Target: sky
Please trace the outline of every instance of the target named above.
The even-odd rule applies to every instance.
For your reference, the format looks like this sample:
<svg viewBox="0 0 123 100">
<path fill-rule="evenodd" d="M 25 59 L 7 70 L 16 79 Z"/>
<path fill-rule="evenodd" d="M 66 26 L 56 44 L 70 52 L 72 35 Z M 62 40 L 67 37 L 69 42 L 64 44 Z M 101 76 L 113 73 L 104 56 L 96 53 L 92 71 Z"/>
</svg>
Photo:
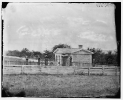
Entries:
<svg viewBox="0 0 123 100">
<path fill-rule="evenodd" d="M 93 3 L 89 4 L 77 3 L 11 3 L 7 5 L 6 9 L 3 9 L 2 13 L 4 21 L 4 30 L 3 34 L 4 50 L 22 50 L 23 48 L 27 48 L 30 50 L 40 51 L 42 52 L 45 50 L 52 50 L 53 45 L 63 44 L 67 44 L 74 48 L 78 48 L 78 45 L 83 45 L 83 48 L 100 48 L 103 50 L 115 50 L 117 47 L 116 43 L 115 20 L 114 13 L 115 15 L 115 6 L 112 4 L 105 4 Z"/>
</svg>

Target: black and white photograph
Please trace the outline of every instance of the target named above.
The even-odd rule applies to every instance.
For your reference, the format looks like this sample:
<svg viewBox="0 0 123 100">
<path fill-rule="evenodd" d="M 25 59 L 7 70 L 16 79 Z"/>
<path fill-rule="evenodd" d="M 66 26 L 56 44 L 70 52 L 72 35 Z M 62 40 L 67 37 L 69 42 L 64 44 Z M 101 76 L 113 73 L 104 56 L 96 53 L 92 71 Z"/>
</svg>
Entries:
<svg viewBox="0 0 123 100">
<path fill-rule="evenodd" d="M 118 39 L 118 34 L 121 34 L 116 25 L 116 11 L 117 7 L 115 3 L 101 3 L 67 2 L 13 2 L 7 3 L 3 2 L 1 6 L 5 5 L 7 6 L 1 9 L 2 17 L 2 44 L 2 51 L 1 78 L 1 86 L 2 98 L 8 97 L 39 98 L 120 98 L 121 80 L 120 59 L 119 45 L 120 47 L 120 39 Z M 121 5 L 120 1 L 118 5 Z"/>
</svg>

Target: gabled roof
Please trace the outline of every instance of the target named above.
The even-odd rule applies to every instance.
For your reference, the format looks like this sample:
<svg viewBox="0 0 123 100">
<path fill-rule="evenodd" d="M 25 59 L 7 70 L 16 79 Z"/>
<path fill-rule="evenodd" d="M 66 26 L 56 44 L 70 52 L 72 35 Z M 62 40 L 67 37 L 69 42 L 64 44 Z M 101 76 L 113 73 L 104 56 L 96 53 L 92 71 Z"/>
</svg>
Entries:
<svg viewBox="0 0 123 100">
<path fill-rule="evenodd" d="M 80 51 L 83 51 L 87 53 L 88 54 L 93 54 L 93 52 L 91 52 L 91 51 L 78 48 L 58 48 L 52 53 L 57 53 L 61 54 L 68 53 L 76 53 Z"/>
<path fill-rule="evenodd" d="M 83 51 L 87 54 L 92 54 L 94 53 L 88 50 L 82 49 L 79 50 L 75 52 L 72 53 L 78 53 L 82 51 Z"/>
</svg>

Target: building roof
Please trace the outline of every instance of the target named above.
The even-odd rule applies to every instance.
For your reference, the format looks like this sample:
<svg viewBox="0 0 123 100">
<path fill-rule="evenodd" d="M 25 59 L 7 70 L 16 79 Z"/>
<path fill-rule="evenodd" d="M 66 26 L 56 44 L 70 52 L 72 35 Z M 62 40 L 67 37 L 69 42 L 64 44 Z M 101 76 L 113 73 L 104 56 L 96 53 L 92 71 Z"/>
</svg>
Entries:
<svg viewBox="0 0 123 100">
<path fill-rule="evenodd" d="M 82 49 L 78 48 L 57 48 L 53 53 L 63 54 L 68 53 L 72 53 L 70 54 L 75 53 L 76 53 L 80 51 L 83 51 L 88 54 L 92 54 L 94 53 L 88 50 L 85 50 L 81 48 Z"/>
</svg>

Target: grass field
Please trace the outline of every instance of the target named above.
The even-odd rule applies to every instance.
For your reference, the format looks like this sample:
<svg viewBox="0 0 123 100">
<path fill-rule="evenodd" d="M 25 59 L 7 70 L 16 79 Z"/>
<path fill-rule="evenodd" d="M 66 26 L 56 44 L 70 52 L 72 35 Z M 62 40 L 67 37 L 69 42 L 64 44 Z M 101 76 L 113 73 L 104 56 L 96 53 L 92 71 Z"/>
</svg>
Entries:
<svg viewBox="0 0 123 100">
<path fill-rule="evenodd" d="M 120 87 L 120 85 L 119 76 L 98 76 L 92 75 L 94 76 L 75 75 L 36 75 L 32 74 L 34 75 L 3 75 L 3 85 L 4 87 L 8 87 L 10 92 L 15 93 L 17 93 L 23 90 L 25 91 L 27 97 L 102 97 L 111 96 L 115 95 Z"/>
</svg>

